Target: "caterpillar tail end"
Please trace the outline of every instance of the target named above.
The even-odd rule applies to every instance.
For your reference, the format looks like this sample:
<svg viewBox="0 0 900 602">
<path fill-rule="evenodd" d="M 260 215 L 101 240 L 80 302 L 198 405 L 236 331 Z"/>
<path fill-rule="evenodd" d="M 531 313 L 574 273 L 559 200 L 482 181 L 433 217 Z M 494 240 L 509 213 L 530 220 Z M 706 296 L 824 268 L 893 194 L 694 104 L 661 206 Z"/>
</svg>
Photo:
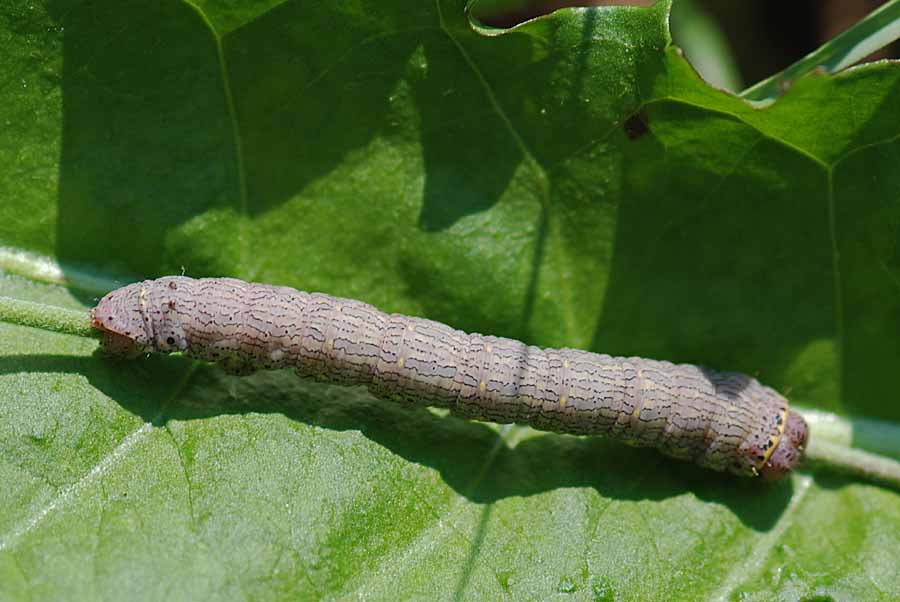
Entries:
<svg viewBox="0 0 900 602">
<path fill-rule="evenodd" d="M 808 427 L 806 422 L 800 414 L 792 410 L 788 414 L 785 428 L 774 451 L 759 471 L 760 475 L 767 481 L 777 481 L 788 475 L 795 466 L 802 460 L 804 451 L 808 438 Z"/>
</svg>

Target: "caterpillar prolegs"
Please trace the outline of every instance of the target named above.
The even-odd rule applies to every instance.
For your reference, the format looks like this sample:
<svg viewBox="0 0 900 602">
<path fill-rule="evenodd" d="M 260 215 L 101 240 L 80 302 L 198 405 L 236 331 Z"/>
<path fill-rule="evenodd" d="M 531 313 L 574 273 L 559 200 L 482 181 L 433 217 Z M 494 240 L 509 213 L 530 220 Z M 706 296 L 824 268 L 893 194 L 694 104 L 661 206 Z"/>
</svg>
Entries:
<svg viewBox="0 0 900 602">
<path fill-rule="evenodd" d="M 452 413 L 470 419 L 522 423 L 544 430 L 583 435 L 603 435 L 639 446 L 653 447 L 665 454 L 717 470 L 772 479 L 782 478 L 801 460 L 808 433 L 807 424 L 779 393 L 740 373 L 711 371 L 697 366 L 630 357 L 616 357 L 572 349 L 542 349 L 511 339 L 467 333 L 430 320 L 382 312 L 364 302 L 227 278 L 193 279 L 186 277 L 167 277 L 128 285 L 106 295 L 92 311 L 93 326 L 103 331 L 103 345 L 110 354 L 130 358 L 149 352 L 182 352 L 189 357 L 215 362 L 230 374 L 248 374 L 257 369 L 293 368 L 300 376 L 347 385 L 365 385 L 378 398 L 449 408 Z"/>
</svg>

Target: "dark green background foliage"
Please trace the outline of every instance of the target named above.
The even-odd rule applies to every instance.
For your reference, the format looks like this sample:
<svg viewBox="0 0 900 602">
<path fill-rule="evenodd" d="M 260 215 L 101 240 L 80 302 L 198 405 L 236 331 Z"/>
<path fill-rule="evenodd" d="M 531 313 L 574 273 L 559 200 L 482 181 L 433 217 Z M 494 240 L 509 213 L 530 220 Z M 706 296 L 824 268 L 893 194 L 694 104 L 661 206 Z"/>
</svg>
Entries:
<svg viewBox="0 0 900 602">
<path fill-rule="evenodd" d="M 54 284 L 51 256 L 77 286 L 88 272 L 107 284 L 170 273 L 231 276 L 363 299 L 385 309 L 435 318 L 464 329 L 520 338 L 531 343 L 694 362 L 752 373 L 808 407 L 895 423 L 900 420 L 900 169 L 900 67 L 895 63 L 870 64 L 833 77 L 804 77 L 774 107 L 759 110 L 702 82 L 668 39 L 667 6 L 561 11 L 506 32 L 473 29 L 461 2 L 144 1 L 60 0 L 40 4 L 12 3 L 0 9 L 0 248 L 1 294 L 74 308 L 91 306 L 102 289 Z M 376 401 L 364 391 L 306 383 L 285 372 L 238 379 L 176 357 L 117 364 L 94 354 L 96 342 L 0 324 L 0 599 L 527 599 L 531 600 L 894 599 L 900 596 L 900 495 L 877 487 L 805 471 L 772 488 L 712 473 L 618 444 L 475 423 Z"/>
</svg>

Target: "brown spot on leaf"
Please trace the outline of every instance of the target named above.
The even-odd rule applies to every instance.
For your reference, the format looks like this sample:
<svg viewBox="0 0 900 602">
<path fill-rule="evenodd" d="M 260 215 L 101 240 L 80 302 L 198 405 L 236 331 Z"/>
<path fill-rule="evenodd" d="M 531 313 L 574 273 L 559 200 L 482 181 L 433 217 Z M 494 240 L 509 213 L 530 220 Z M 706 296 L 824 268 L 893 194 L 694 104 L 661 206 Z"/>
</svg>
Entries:
<svg viewBox="0 0 900 602">
<path fill-rule="evenodd" d="M 649 128 L 647 124 L 648 119 L 645 113 L 639 112 L 628 117 L 625 121 L 623 125 L 626 134 L 630 140 L 635 140 L 648 132 Z"/>
</svg>

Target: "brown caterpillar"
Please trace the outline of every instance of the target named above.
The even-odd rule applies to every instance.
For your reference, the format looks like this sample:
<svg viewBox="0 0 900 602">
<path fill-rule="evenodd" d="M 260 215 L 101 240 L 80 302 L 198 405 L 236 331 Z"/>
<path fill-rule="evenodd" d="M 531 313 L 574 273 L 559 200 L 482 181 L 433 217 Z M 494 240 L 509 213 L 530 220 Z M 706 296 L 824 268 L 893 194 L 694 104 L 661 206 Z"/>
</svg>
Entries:
<svg viewBox="0 0 900 602">
<path fill-rule="evenodd" d="M 106 295 L 92 312 L 93 326 L 103 331 L 103 347 L 115 356 L 134 357 L 149 352 L 182 352 L 189 357 L 215 362 L 230 374 L 248 374 L 257 369 L 293 368 L 300 376 L 349 385 L 365 385 L 378 398 L 450 408 L 450 412 L 470 419 L 524 423 L 539 429 L 581 435 L 604 435 L 638 446 L 655 447 L 668 456 L 692 461 L 704 467 L 775 480 L 784 476 L 801 460 L 809 429 L 803 419 L 778 392 L 741 373 L 711 371 L 697 366 L 636 358 L 613 357 L 574 349 L 542 349 L 510 339 L 466 333 L 426 319 L 386 313 L 359 301 L 227 278 L 198 279 L 167 277 L 128 285 Z"/>
</svg>

